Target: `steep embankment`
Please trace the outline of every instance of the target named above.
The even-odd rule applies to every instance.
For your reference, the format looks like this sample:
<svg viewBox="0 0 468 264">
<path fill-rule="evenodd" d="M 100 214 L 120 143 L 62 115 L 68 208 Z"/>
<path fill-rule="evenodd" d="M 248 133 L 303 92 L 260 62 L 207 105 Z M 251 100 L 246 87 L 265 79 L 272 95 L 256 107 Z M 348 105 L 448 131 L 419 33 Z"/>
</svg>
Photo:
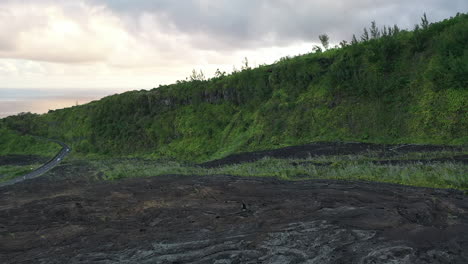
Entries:
<svg viewBox="0 0 468 264">
<path fill-rule="evenodd" d="M 393 28 L 381 37 L 317 53 L 282 59 L 277 64 L 261 66 L 255 69 L 245 69 L 228 76 L 222 74 L 210 80 L 183 81 L 148 91 L 135 91 L 109 97 L 89 104 L 51 112 L 45 115 L 24 115 L 2 119 L 2 125 L 15 130 L 39 135 L 49 138 L 59 138 L 68 143 L 78 152 L 105 154 L 151 154 L 198 161 L 205 161 L 241 151 L 250 151 L 318 141 L 361 141 L 381 143 L 467 144 L 468 137 L 468 15 L 458 15 L 453 18 L 410 32 Z"/>
</svg>

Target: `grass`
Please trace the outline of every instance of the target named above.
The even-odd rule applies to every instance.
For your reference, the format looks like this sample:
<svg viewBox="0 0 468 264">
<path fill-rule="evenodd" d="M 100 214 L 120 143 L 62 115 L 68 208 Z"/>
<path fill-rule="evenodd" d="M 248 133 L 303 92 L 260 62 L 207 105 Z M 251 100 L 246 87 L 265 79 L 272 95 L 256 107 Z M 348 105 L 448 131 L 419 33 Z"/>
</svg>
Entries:
<svg viewBox="0 0 468 264">
<path fill-rule="evenodd" d="M 11 130 L 2 128 L 0 126 L 0 155 L 9 155 L 13 154 L 22 155 L 37 155 L 51 157 L 60 151 L 61 147 L 59 144 L 49 141 L 28 135 L 21 135 Z"/>
<path fill-rule="evenodd" d="M 459 151 L 418 152 L 406 153 L 386 153 L 370 152 L 364 154 L 354 155 L 316 156 L 303 159 L 286 159 L 266 158 L 253 162 L 227 165 L 215 168 L 205 168 L 189 163 L 183 163 L 172 160 L 157 160 L 137 158 L 95 158 L 82 163 L 84 157 L 71 153 L 67 158 L 66 164 L 80 166 L 87 166 L 91 168 L 96 179 L 97 175 L 102 175 L 105 180 L 114 181 L 127 178 L 150 177 L 165 175 L 229 175 L 245 177 L 272 177 L 285 180 L 323 179 L 346 180 L 356 180 L 391 183 L 414 186 L 438 188 L 448 188 L 468 191 L 468 164 L 459 162 L 446 161 L 442 162 L 419 162 L 419 160 L 427 160 L 468 154 L 466 147 Z M 38 167 L 42 164 L 35 164 L 24 166 L 0 166 L 0 182 L 14 178 L 30 172 L 32 168 Z M 375 162 L 383 160 L 400 160 L 405 163 L 395 165 L 379 164 Z M 73 176 L 76 177 L 90 177 L 91 175 Z"/>
<path fill-rule="evenodd" d="M 91 163 L 102 172 L 106 180 L 116 180 L 125 178 L 148 177 L 171 174 L 186 175 L 230 175 L 248 177 L 273 177 L 286 180 L 321 179 L 352 180 L 359 180 L 392 183 L 415 186 L 439 188 L 448 188 L 464 190 L 468 190 L 468 164 L 452 162 L 442 162 L 424 163 L 418 162 L 395 165 L 381 165 L 371 162 L 378 159 L 377 154 L 369 153 L 364 155 L 322 156 L 303 159 L 285 159 L 265 158 L 254 162 L 230 165 L 214 168 L 203 168 L 195 165 L 185 164 L 173 161 L 157 161 L 137 159 L 123 159 L 95 160 Z M 400 160 L 447 157 L 448 153 L 442 152 L 435 153 L 409 153 L 390 158 Z"/>
<path fill-rule="evenodd" d="M 59 152 L 61 148 L 60 144 L 29 135 L 21 135 L 11 130 L 0 127 L 0 156 L 15 155 L 34 155 L 42 157 L 51 158 Z M 41 166 L 42 164 L 35 163 L 33 164 L 19 166 L 17 165 L 0 165 L 0 183 L 23 175 Z"/>
<path fill-rule="evenodd" d="M 43 164 L 29 164 L 31 165 L 18 166 L 14 165 L 10 165 L 0 166 L 0 182 L 4 182 L 10 180 L 28 173 L 37 168 L 41 166 Z"/>
</svg>

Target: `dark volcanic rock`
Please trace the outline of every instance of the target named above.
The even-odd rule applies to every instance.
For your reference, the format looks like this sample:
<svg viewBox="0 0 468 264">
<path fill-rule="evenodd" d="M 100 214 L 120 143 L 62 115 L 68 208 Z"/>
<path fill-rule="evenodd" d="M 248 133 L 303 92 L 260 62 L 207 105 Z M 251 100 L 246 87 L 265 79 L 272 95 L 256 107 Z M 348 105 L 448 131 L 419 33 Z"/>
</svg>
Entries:
<svg viewBox="0 0 468 264">
<path fill-rule="evenodd" d="M 0 189 L 0 263 L 270 263 L 468 263 L 468 199 L 463 193 L 456 191 L 406 187 L 387 184 L 317 180 L 291 182 L 272 179 L 242 178 L 223 176 L 165 176 L 145 179 L 126 180 L 115 183 L 99 183 L 92 185 L 40 179 Z"/>
<path fill-rule="evenodd" d="M 239 163 L 256 161 L 266 157 L 279 158 L 285 158 L 304 159 L 316 156 L 344 155 L 355 154 L 364 154 L 370 152 L 376 152 L 383 156 L 391 156 L 397 154 L 413 152 L 453 151 L 460 151 L 462 147 L 445 146 L 408 144 L 404 145 L 390 145 L 352 142 L 348 143 L 336 142 L 317 142 L 315 143 L 281 148 L 277 149 L 234 154 L 220 159 L 199 164 L 200 166 L 210 168 Z M 467 158 L 466 155 L 463 155 L 440 159 L 433 159 L 427 161 L 436 162 L 450 161 L 455 162 L 460 161 L 466 163 Z M 376 162 L 380 164 L 401 164 L 405 162 L 399 161 L 385 160 Z M 410 163 L 421 162 L 420 160 L 412 160 L 405 163 Z"/>
<path fill-rule="evenodd" d="M 4 156 L 0 156 L 0 166 L 10 165 L 14 165 L 19 166 L 28 165 L 38 163 L 43 163 L 47 162 L 50 158 L 43 157 L 34 155 L 6 155 Z"/>
</svg>

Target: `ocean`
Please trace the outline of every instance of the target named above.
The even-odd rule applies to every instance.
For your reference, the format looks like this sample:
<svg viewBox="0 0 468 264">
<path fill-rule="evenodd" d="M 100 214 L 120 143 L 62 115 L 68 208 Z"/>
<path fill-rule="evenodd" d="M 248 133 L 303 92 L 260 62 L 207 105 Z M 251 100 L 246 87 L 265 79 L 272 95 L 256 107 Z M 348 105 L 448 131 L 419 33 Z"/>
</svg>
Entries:
<svg viewBox="0 0 468 264">
<path fill-rule="evenodd" d="M 119 90 L 87 89 L 22 89 L 0 88 L 0 118 L 24 112 L 38 113 L 39 114 L 46 113 L 50 110 L 54 110 L 83 104 L 123 91 Z"/>
</svg>

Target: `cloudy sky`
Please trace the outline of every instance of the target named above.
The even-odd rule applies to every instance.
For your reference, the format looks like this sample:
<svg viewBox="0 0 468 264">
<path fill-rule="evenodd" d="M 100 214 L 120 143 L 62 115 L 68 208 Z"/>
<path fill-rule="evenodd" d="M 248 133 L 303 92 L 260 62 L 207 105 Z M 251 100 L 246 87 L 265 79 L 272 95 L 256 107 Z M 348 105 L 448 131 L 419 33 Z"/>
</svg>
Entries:
<svg viewBox="0 0 468 264">
<path fill-rule="evenodd" d="M 358 34 L 374 19 L 379 24 L 397 24 L 404 28 L 410 28 L 419 21 L 419 17 L 426 12 L 430 21 L 437 21 L 468 10 L 468 1 L 464 0 L 314 0 L 114 0 L 0 0 L 0 88 L 27 89 L 111 89 L 116 92 L 131 89 L 147 89 L 183 79 L 189 75 L 192 69 L 202 69 L 209 77 L 218 68 L 230 72 L 234 66 L 239 67 L 244 57 L 248 58 L 251 65 L 273 62 L 283 56 L 309 52 L 321 33 L 328 33 L 332 41 L 336 43 L 343 39 L 349 40 L 354 32 Z"/>
</svg>

